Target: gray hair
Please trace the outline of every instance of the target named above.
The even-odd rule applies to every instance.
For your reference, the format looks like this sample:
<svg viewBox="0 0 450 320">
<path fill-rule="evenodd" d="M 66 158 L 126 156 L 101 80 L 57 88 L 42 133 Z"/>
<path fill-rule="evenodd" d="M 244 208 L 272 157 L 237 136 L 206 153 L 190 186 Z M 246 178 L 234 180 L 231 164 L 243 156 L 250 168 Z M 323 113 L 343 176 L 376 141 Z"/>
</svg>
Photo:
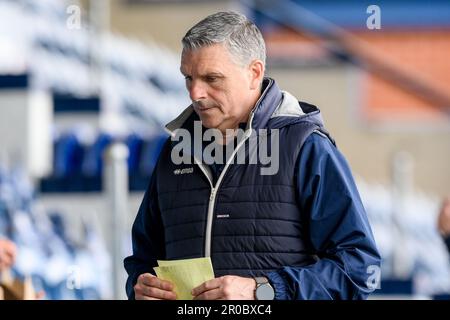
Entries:
<svg viewBox="0 0 450 320">
<path fill-rule="evenodd" d="M 193 50 L 208 46 L 215 44 L 224 44 L 230 52 L 236 63 L 240 64 L 244 66 L 250 64 L 253 60 L 258 59 L 262 61 L 265 66 L 266 52 L 265 43 L 261 33 L 257 26 L 245 16 L 235 12 L 230 11 L 228 12 L 219 12 L 211 15 L 200 21 L 190 29 L 182 39 L 183 50 Z"/>
</svg>

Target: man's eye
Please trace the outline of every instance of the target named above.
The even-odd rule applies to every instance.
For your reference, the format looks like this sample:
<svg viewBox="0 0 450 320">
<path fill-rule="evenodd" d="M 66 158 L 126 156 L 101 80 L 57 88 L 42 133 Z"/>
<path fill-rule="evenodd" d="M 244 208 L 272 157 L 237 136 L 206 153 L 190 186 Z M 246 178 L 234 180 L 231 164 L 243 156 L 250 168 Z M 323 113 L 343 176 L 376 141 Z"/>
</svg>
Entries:
<svg viewBox="0 0 450 320">
<path fill-rule="evenodd" d="M 189 76 L 185 76 L 185 80 L 187 81 L 191 81 L 192 78 Z"/>
<path fill-rule="evenodd" d="M 213 76 L 208 76 L 207 78 L 206 76 L 206 81 L 209 82 L 216 82 L 218 78 Z"/>
</svg>

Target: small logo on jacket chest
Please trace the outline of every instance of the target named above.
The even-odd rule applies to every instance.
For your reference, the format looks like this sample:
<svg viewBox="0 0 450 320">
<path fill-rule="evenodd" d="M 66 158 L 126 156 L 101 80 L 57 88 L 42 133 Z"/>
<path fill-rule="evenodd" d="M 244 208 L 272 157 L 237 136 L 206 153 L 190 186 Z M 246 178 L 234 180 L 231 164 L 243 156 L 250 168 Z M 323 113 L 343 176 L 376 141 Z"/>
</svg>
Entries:
<svg viewBox="0 0 450 320">
<path fill-rule="evenodd" d="M 187 167 L 189 168 L 177 169 L 176 169 L 173 171 L 174 175 L 191 174 L 193 173 L 194 169 L 193 167 Z"/>
</svg>

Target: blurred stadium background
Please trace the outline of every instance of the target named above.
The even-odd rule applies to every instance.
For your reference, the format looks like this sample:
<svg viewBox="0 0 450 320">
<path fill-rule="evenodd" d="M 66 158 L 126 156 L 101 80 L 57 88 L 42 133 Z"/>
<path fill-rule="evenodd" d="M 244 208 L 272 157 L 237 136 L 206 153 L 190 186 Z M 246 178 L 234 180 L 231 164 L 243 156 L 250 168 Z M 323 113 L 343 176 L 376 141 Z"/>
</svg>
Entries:
<svg viewBox="0 0 450 320">
<path fill-rule="evenodd" d="M 264 33 L 268 51 L 267 74 L 277 80 L 282 88 L 321 108 L 326 125 L 348 160 L 355 176 L 383 259 L 381 287 L 372 298 L 436 299 L 450 293 L 450 258 L 436 227 L 437 216 L 442 200 L 450 191 L 450 1 L 424 1 L 282 0 L 278 1 L 134 0 L 0 0 L 0 235 L 11 239 L 18 245 L 18 258 L 12 272 L 18 277 L 30 275 L 37 290 L 46 290 L 46 299 L 123 299 L 125 278 L 121 260 L 131 252 L 130 229 L 166 133 L 161 128 L 190 103 L 179 71 L 180 39 L 192 25 L 210 13 L 230 9 L 242 12 L 255 21 Z M 381 29 L 369 28 L 370 8 L 374 3 L 380 10 Z"/>
</svg>

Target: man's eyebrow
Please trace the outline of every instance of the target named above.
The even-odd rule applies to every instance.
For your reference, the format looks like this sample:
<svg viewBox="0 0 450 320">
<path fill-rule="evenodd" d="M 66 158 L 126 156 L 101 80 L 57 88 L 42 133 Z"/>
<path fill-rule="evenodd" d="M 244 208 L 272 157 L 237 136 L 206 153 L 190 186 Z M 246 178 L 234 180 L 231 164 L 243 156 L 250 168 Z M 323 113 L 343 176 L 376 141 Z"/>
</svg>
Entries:
<svg viewBox="0 0 450 320">
<path fill-rule="evenodd" d="M 200 76 L 202 77 L 206 77 L 210 76 L 219 77 L 225 77 L 223 73 L 214 71 L 210 71 L 212 72 L 207 72 L 204 74 Z M 187 75 L 180 67 L 180 71 L 183 76 L 187 76 Z"/>
<path fill-rule="evenodd" d="M 225 77 L 223 76 L 225 75 L 220 72 L 208 72 L 203 75 L 204 76 L 210 76 L 221 77 Z"/>
</svg>

